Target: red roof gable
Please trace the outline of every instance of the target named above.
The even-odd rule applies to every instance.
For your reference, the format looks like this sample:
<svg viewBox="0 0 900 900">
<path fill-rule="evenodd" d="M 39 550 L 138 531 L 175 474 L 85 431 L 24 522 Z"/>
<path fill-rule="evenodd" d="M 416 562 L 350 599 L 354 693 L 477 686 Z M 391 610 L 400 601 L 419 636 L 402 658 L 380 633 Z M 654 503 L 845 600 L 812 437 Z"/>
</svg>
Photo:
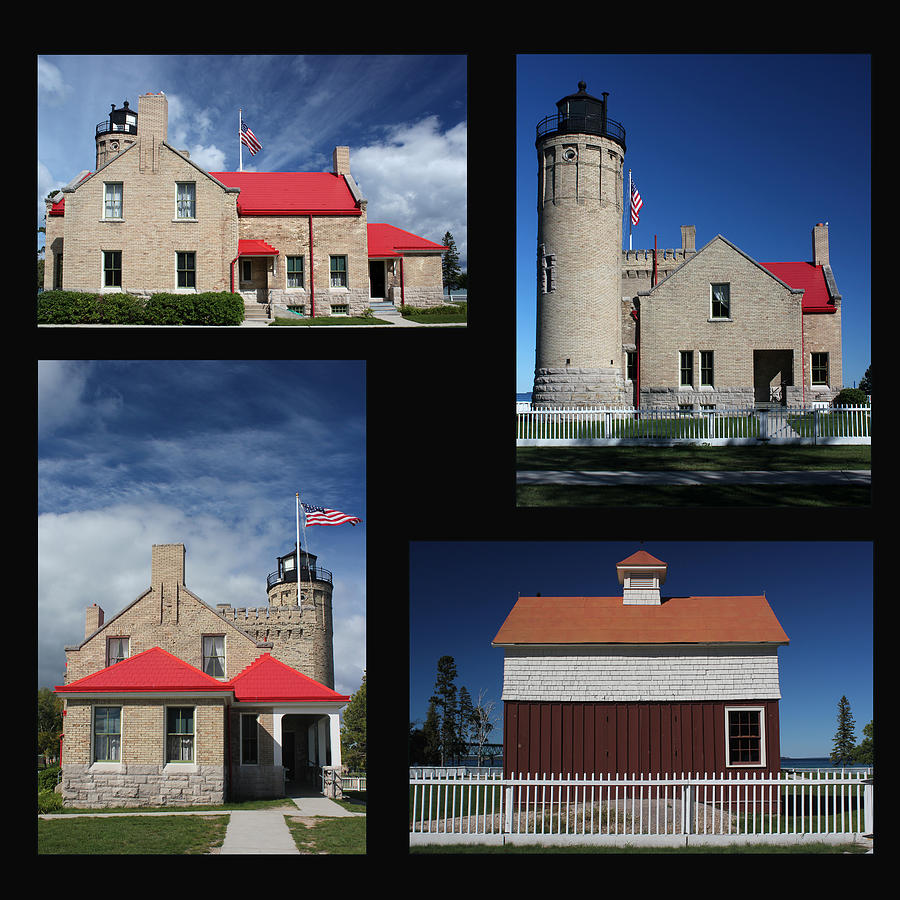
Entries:
<svg viewBox="0 0 900 900">
<path fill-rule="evenodd" d="M 264 240 L 239 239 L 238 244 L 238 256 L 277 256 L 280 252 L 270 245 Z"/>
<path fill-rule="evenodd" d="M 296 172 L 280 173 L 239 172 L 210 172 L 212 176 L 227 186 L 240 188 L 237 204 L 238 213 L 243 216 L 327 214 L 332 215 L 361 215 L 361 210 L 357 204 L 343 176 L 326 173 Z"/>
<path fill-rule="evenodd" d="M 822 266 L 817 266 L 807 262 L 785 262 L 767 263 L 759 263 L 781 280 L 793 288 L 805 290 L 802 300 L 802 309 L 803 313 L 818 312 L 835 312 L 835 307 L 827 287 Z"/>
<path fill-rule="evenodd" d="M 665 597 L 660 605 L 625 605 L 621 597 L 520 597 L 494 639 L 493 644 L 719 643 L 788 643 L 788 638 L 764 596 L 726 597 Z"/>
<path fill-rule="evenodd" d="M 68 684 L 56 686 L 56 692 L 86 693 L 216 691 L 229 691 L 229 685 L 219 681 L 157 646 Z"/>
<path fill-rule="evenodd" d="M 634 565 L 647 566 L 667 566 L 666 563 L 654 557 L 646 551 L 639 550 L 617 564 L 617 567 L 622 566 Z"/>
<path fill-rule="evenodd" d="M 236 700 L 245 702 L 260 701 L 284 701 L 288 702 L 315 701 L 348 701 L 350 696 L 341 695 L 272 657 L 268 652 L 262 655 L 229 682 L 229 686 L 233 688 Z"/>
<path fill-rule="evenodd" d="M 420 237 L 414 234 L 384 223 L 371 223 L 367 225 L 368 248 L 368 257 L 400 256 L 406 251 L 442 251 L 446 248 L 442 245 Z"/>
</svg>

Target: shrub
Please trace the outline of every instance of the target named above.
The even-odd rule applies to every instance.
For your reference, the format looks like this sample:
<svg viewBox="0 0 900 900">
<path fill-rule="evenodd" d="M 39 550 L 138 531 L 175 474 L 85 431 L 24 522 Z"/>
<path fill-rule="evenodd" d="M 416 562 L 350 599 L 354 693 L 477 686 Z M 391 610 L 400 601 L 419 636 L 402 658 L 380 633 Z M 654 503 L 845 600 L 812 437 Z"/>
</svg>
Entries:
<svg viewBox="0 0 900 900">
<path fill-rule="evenodd" d="M 832 402 L 832 406 L 865 406 L 869 404 L 869 399 L 865 392 L 858 388 L 843 388 L 835 397 Z"/>
<path fill-rule="evenodd" d="M 38 792 L 38 813 L 42 814 L 55 812 L 63 808 L 62 797 L 54 792 L 53 790 Z"/>
</svg>

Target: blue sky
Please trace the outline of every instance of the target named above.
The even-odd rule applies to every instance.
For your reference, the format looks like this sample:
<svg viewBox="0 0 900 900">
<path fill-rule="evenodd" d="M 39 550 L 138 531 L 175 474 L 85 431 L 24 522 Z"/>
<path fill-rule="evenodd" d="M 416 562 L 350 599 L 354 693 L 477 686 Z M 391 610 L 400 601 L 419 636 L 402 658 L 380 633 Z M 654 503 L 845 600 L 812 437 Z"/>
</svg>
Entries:
<svg viewBox="0 0 900 900">
<path fill-rule="evenodd" d="M 535 338 L 537 210 L 535 125 L 556 110 L 555 101 L 576 91 L 579 79 L 595 97 L 608 90 L 609 116 L 626 128 L 625 182 L 630 167 L 644 202 L 639 225 L 633 229 L 632 247 L 652 249 L 655 234 L 659 249 L 681 246 L 680 225 L 695 225 L 697 250 L 720 233 L 758 262 L 810 261 L 812 227 L 818 222 L 829 222 L 830 259 L 842 300 L 844 386 L 858 383 L 871 361 L 870 340 L 871 123 L 870 58 L 866 55 L 596 55 L 519 55 L 517 62 L 516 186 L 517 200 L 517 393 L 532 390 Z M 623 226 L 623 248 L 628 248 L 628 225 Z"/>
<path fill-rule="evenodd" d="M 237 171 L 239 166 L 238 110 L 263 147 L 253 158 L 244 148 L 244 171 L 331 171 L 333 146 L 350 146 L 351 170 L 368 202 L 368 222 L 385 222 L 437 242 L 450 229 L 465 269 L 467 253 L 466 164 L 467 99 L 467 59 L 459 55 L 323 56 L 276 55 L 272 56 L 183 55 L 113 56 L 43 55 L 37 59 L 38 183 L 38 222 L 44 222 L 43 197 L 66 184 L 81 171 L 95 169 L 95 126 L 126 100 L 136 111 L 140 93 L 164 91 L 168 100 L 169 143 L 190 151 L 192 160 L 208 171 Z"/>
<path fill-rule="evenodd" d="M 438 658 L 453 655 L 458 669 L 457 687 L 465 685 L 474 699 L 483 688 L 487 699 L 496 701 L 498 713 L 491 742 L 502 742 L 502 701 L 503 650 L 490 644 L 519 595 L 622 596 L 614 565 L 641 548 L 669 564 L 662 596 L 765 595 L 791 642 L 779 649 L 781 752 L 785 757 L 829 756 L 836 727 L 837 703 L 846 694 L 856 723 L 857 740 L 862 740 L 862 729 L 873 717 L 873 549 L 869 542 L 634 542 L 412 542 L 410 552 L 410 721 L 424 721 L 435 682 Z"/>
<path fill-rule="evenodd" d="M 63 683 L 65 646 L 83 641 L 85 608 L 96 601 L 110 619 L 150 586 L 151 545 L 155 543 L 185 543 L 186 586 L 210 606 L 227 602 L 238 608 L 266 606 L 266 576 L 277 568 L 276 557 L 293 550 L 296 532 L 295 493 L 305 502 L 361 516 L 362 524 L 306 528 L 306 546 L 332 572 L 336 690 L 350 695 L 359 687 L 366 662 L 366 382 L 364 361 L 335 362 L 176 360 L 47 360 L 38 362 L 38 687 Z"/>
</svg>

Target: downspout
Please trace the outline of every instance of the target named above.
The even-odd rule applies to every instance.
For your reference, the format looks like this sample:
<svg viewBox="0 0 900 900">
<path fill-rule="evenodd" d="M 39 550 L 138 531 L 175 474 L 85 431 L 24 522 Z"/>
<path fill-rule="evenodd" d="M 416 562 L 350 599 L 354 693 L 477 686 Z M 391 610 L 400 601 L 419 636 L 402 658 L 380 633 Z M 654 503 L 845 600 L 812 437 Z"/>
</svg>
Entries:
<svg viewBox="0 0 900 900">
<path fill-rule="evenodd" d="M 632 309 L 631 314 L 635 322 L 636 365 L 636 378 L 635 401 L 635 407 L 640 408 L 640 369 L 641 365 L 640 352 L 640 323 L 638 309 Z"/>
<path fill-rule="evenodd" d="M 231 292 L 234 293 L 234 266 L 240 256 L 236 256 L 231 262 L 230 267 L 230 274 Z"/>
<path fill-rule="evenodd" d="M 229 802 L 233 795 L 233 769 L 232 760 L 231 737 L 231 725 L 230 704 L 226 703 L 224 711 L 226 718 L 226 737 L 228 761 L 228 772 L 229 772 L 227 796 Z"/>
<path fill-rule="evenodd" d="M 310 213 L 309 218 L 309 238 L 310 260 L 310 316 L 315 318 L 314 293 L 314 280 L 313 257 L 313 239 L 312 216 Z"/>
<path fill-rule="evenodd" d="M 803 294 L 801 294 L 800 301 L 800 315 L 801 337 L 801 370 L 802 392 L 802 406 L 805 407 L 805 370 L 804 372 L 805 362 L 804 335 L 802 303 Z"/>
<path fill-rule="evenodd" d="M 405 298 L 404 277 L 403 260 L 403 256 L 401 253 L 400 258 L 400 267 L 401 289 L 401 307 L 405 306 Z"/>
</svg>

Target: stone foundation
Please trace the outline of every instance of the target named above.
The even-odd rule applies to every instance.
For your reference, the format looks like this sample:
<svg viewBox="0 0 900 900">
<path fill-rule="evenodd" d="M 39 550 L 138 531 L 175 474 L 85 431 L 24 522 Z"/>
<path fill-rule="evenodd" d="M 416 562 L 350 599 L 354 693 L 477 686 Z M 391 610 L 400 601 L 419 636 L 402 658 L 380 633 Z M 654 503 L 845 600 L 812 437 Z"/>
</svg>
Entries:
<svg viewBox="0 0 900 900">
<path fill-rule="evenodd" d="M 630 405 L 632 393 L 619 368 L 552 367 L 536 369 L 532 401 L 533 408 L 593 405 Z"/>
<path fill-rule="evenodd" d="M 224 803 L 225 785 L 225 768 L 220 766 L 185 764 L 167 766 L 110 764 L 88 766 L 67 764 L 63 766 L 62 793 L 64 806 L 91 808 L 216 805 Z"/>
</svg>

